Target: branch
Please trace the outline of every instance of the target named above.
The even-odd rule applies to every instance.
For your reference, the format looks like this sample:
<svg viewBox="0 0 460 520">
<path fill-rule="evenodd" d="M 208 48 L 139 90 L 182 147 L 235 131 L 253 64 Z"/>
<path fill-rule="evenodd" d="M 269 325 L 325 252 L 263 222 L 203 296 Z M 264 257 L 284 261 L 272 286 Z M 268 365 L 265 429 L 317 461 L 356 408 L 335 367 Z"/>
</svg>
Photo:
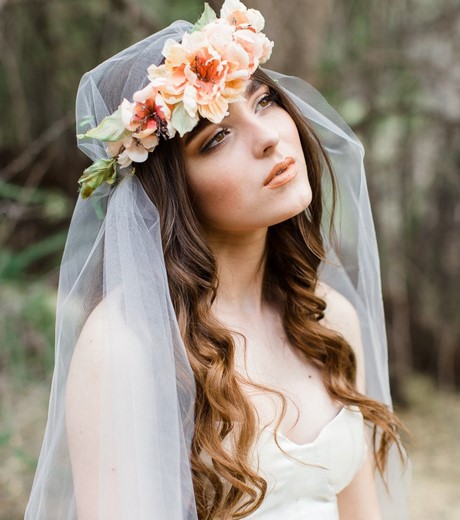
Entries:
<svg viewBox="0 0 460 520">
<path fill-rule="evenodd" d="M 70 127 L 72 122 L 73 122 L 69 116 L 65 116 L 55 122 L 26 148 L 17 158 L 12 161 L 5 167 L 0 170 L 0 177 L 3 181 L 7 181 L 28 167 L 46 147 L 48 145 L 55 140 L 66 130 Z"/>
</svg>

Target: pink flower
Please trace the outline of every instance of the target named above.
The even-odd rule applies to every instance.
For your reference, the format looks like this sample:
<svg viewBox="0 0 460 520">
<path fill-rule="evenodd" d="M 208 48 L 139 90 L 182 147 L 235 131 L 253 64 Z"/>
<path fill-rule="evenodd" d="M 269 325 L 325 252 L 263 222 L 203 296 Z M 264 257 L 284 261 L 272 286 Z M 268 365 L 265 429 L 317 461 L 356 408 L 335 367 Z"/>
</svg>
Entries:
<svg viewBox="0 0 460 520">
<path fill-rule="evenodd" d="M 117 161 L 123 168 L 128 166 L 133 162 L 143 162 L 147 159 L 148 155 L 158 144 L 160 135 L 166 138 L 173 137 L 175 132 L 170 123 L 171 111 L 158 91 L 150 84 L 133 95 L 134 102 L 124 99 L 119 108 L 121 121 L 128 133 L 119 140 L 114 142 L 108 142 L 107 149 L 110 156 L 117 157 Z"/>
<path fill-rule="evenodd" d="M 79 134 L 79 139 L 96 139 L 107 144 L 108 154 L 115 159 L 122 168 L 145 161 L 158 144 L 160 138 L 171 139 L 177 132 L 182 136 L 193 129 L 201 117 L 218 124 L 228 113 L 229 104 L 243 99 L 245 83 L 261 63 L 267 61 L 272 51 L 273 43 L 261 32 L 265 23 L 263 16 L 256 10 L 247 8 L 238 0 L 225 0 L 221 10 L 221 18 L 217 19 L 213 10 L 208 6 L 190 34 L 184 34 L 181 44 L 171 39 L 167 41 L 163 49 L 165 63 L 159 66 L 151 65 L 148 69 L 149 84 L 134 94 L 131 102 L 125 99 L 114 113 L 104 118 L 97 127 L 89 129 L 85 134 Z M 81 179 L 82 192 L 89 196 L 103 181 L 112 184 L 116 179 L 117 172 L 114 159 L 101 159 L 91 167 Z"/>
<path fill-rule="evenodd" d="M 270 58 L 273 46 L 273 43 L 262 33 L 255 32 L 250 29 L 242 29 L 235 31 L 235 40 L 246 52 L 250 59 L 248 66 L 251 74 L 257 69 L 259 65 L 265 62 Z"/>
<path fill-rule="evenodd" d="M 241 99 L 245 79 L 249 77 L 248 68 L 249 58 L 245 50 L 233 40 L 234 30 L 227 24 L 209 24 L 206 30 L 184 35 L 182 43 L 167 41 L 163 51 L 166 58 L 165 63 L 159 67 L 151 66 L 148 70 L 152 85 L 161 91 L 167 105 L 175 105 L 180 112 L 180 121 L 173 116 L 173 124 L 181 135 L 193 127 L 201 116 L 215 123 L 219 122 L 228 114 L 228 103 Z"/>
<path fill-rule="evenodd" d="M 148 72 L 152 87 L 160 92 L 166 104 L 171 107 L 171 124 L 182 136 L 197 124 L 200 116 L 218 124 L 228 113 L 228 104 L 242 99 L 245 82 L 261 63 L 265 62 L 271 54 L 273 44 L 260 31 L 264 25 L 264 20 L 258 11 L 247 9 L 239 0 L 226 0 L 221 11 L 222 18 L 210 21 L 197 31 L 184 35 L 181 43 L 171 40 L 167 41 L 162 52 L 166 62 L 162 65 L 149 67 Z"/>
<path fill-rule="evenodd" d="M 142 139 L 142 140 L 134 138 L 130 135 L 116 142 L 109 142 L 107 145 L 107 150 L 110 156 L 117 157 L 118 164 L 123 168 L 130 166 L 132 162 L 140 163 L 146 161 L 149 152 L 152 152 L 159 142 L 159 138 L 155 135 L 151 135 Z"/>
<path fill-rule="evenodd" d="M 141 163 L 147 160 L 149 152 L 153 151 L 158 143 L 158 137 L 154 136 L 150 136 L 142 141 L 129 137 L 123 145 L 123 151 L 118 155 L 117 160 L 118 164 L 123 168 L 128 167 L 133 162 Z"/>
<path fill-rule="evenodd" d="M 132 136 L 138 139 L 143 139 L 154 134 L 158 136 L 163 135 L 166 137 L 170 137 L 168 133 L 168 119 L 170 116 L 170 111 L 163 99 L 156 89 L 149 85 L 140 91 L 136 92 L 133 97 L 134 101 L 129 103 L 125 98 L 120 106 L 122 120 L 126 129 L 132 132 Z"/>
<path fill-rule="evenodd" d="M 223 5 L 220 12 L 220 18 L 226 20 L 238 29 L 247 29 L 250 25 L 257 33 L 263 30 L 265 24 L 265 20 L 260 12 L 254 9 L 248 9 L 240 0 L 226 0 Z"/>
<path fill-rule="evenodd" d="M 229 70 L 226 79 L 228 81 L 233 81 L 236 79 L 249 79 L 250 75 L 248 68 L 251 58 L 245 49 L 240 45 L 235 37 L 235 28 L 225 21 L 218 20 L 207 25 L 202 31 L 209 43 L 229 66 Z"/>
</svg>

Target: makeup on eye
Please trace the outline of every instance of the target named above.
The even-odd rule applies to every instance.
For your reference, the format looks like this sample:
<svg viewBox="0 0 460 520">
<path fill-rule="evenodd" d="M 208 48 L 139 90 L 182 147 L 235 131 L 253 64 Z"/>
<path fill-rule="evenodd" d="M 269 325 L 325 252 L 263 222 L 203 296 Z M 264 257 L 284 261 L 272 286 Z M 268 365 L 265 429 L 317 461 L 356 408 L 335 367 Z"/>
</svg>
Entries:
<svg viewBox="0 0 460 520">
<path fill-rule="evenodd" d="M 263 89 L 263 92 L 257 96 L 258 92 L 255 93 L 256 100 L 255 105 L 255 112 L 266 109 L 272 106 L 276 102 L 277 98 L 276 94 L 272 92 L 263 84 L 258 90 Z M 200 149 L 200 153 L 205 153 L 215 148 L 222 143 L 225 138 L 230 132 L 229 127 L 223 127 L 213 134 L 209 139 L 205 141 L 204 145 Z"/>
<path fill-rule="evenodd" d="M 227 127 L 223 127 L 218 131 L 207 141 L 205 143 L 201 149 L 200 150 L 201 153 L 205 153 L 210 150 L 216 147 L 224 140 L 225 136 L 229 134 L 229 130 Z"/>
<path fill-rule="evenodd" d="M 261 106 L 262 110 L 269 107 L 278 100 L 276 94 L 273 93 L 269 91 L 258 101 L 257 105 Z M 266 105 L 262 106 L 262 103 L 266 103 Z"/>
<path fill-rule="evenodd" d="M 263 109 L 271 105 L 273 101 L 276 101 L 277 95 L 272 91 L 270 89 L 267 85 L 261 84 L 252 94 L 247 100 L 248 104 L 252 104 L 252 99 L 254 99 L 255 110 L 257 111 L 259 106 Z M 263 103 L 268 103 L 264 105 Z"/>
</svg>

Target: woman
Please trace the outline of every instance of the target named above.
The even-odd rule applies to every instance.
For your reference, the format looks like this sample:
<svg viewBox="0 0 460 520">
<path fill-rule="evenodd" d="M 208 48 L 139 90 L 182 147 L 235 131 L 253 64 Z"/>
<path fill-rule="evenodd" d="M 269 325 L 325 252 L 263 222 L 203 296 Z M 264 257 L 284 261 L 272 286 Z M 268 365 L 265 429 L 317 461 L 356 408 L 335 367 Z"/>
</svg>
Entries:
<svg viewBox="0 0 460 520">
<path fill-rule="evenodd" d="M 63 261 L 58 305 L 56 365 L 46 437 L 26 518 L 102 519 L 277 518 L 381 519 L 372 466 L 392 469 L 388 485 L 399 485 L 397 460 L 388 460 L 391 446 L 399 446 L 396 418 L 383 402 L 389 402 L 377 255 L 362 166 L 362 148 L 348 129 L 312 88 L 295 79 L 262 72 L 259 67 L 270 55 L 272 44 L 263 34 L 263 16 L 235 0 L 226 0 L 218 19 L 208 7 L 195 28 L 181 21 L 120 53 L 83 77 L 77 100 L 77 120 L 93 128 L 79 136 L 81 148 L 95 161 L 80 181 L 82 199 L 77 204 Z M 394 509 L 387 518 L 404 518 L 399 496 Z M 336 241 L 327 231 L 330 220 L 335 222 Z M 332 200 L 337 189 L 340 199 L 334 216 Z M 395 498 L 383 492 L 384 503 Z"/>
</svg>

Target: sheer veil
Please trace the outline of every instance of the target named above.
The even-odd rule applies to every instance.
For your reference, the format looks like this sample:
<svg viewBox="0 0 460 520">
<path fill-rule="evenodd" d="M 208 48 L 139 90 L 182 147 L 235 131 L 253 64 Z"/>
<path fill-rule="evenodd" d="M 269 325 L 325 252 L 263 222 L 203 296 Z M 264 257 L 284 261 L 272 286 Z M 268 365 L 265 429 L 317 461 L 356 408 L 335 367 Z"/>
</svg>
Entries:
<svg viewBox="0 0 460 520">
<path fill-rule="evenodd" d="M 88 319 L 99 322 L 101 342 L 96 348 L 103 353 L 103 368 L 98 387 L 100 449 L 98 455 L 99 481 L 97 493 L 100 520 L 135 519 L 190 520 L 196 518 L 189 454 L 194 428 L 194 381 L 169 295 L 157 211 L 134 175 L 127 172 L 115 189 L 103 184 L 88 200 L 79 199 L 75 209 L 61 266 L 56 323 L 56 358 L 46 431 L 26 516 L 28 520 L 77 519 L 75 492 L 79 485 L 73 477 L 66 431 L 66 390 L 74 349 Z M 335 218 L 337 240 L 328 244 L 328 261 L 322 266 L 320 277 L 350 300 L 359 312 L 366 358 L 367 394 L 391 406 L 387 367 L 387 352 L 381 292 L 378 254 L 363 164 L 363 147 L 350 129 L 317 91 L 301 80 L 270 72 L 317 131 L 332 162 L 338 186 L 339 198 Z M 179 21 L 108 59 L 82 78 L 77 95 L 77 124 L 91 116 L 93 126 L 115 110 L 123 98 L 131 99 L 134 92 L 145 86 L 147 66 L 161 63 L 164 43 L 169 37 L 179 41 L 192 26 L 187 22 Z M 406 519 L 402 464 L 392 452 L 388 472 L 389 493 L 382 486 L 380 494 L 386 519 Z M 108 156 L 101 141 L 79 141 L 79 148 L 93 160 Z M 109 470 L 116 466 L 116 479 Z"/>
</svg>

